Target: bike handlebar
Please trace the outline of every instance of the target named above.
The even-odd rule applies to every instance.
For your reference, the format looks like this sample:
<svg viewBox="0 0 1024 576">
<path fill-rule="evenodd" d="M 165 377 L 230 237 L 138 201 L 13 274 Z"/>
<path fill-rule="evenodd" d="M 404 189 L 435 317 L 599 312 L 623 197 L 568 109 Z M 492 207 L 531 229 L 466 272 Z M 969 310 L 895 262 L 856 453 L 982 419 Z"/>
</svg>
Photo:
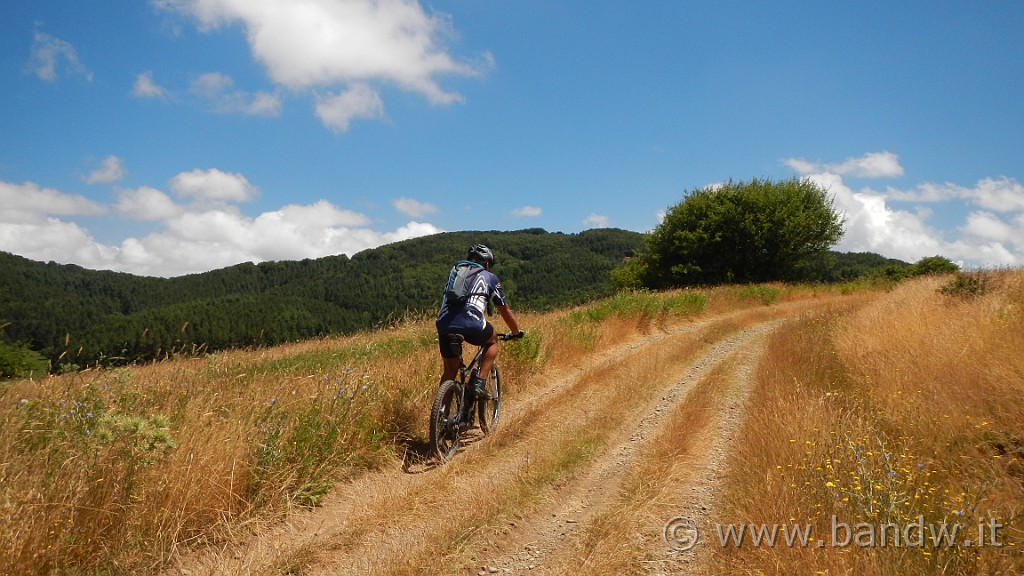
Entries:
<svg viewBox="0 0 1024 576">
<path fill-rule="evenodd" d="M 516 333 L 499 333 L 497 336 L 499 340 L 506 341 L 521 339 L 525 336 L 525 332 L 521 330 Z"/>
</svg>

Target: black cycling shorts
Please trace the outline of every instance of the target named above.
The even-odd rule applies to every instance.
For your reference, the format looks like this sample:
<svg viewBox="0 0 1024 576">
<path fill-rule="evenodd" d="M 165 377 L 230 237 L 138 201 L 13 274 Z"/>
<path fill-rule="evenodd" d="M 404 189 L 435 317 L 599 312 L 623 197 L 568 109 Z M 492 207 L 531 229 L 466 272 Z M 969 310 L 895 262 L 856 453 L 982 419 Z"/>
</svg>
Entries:
<svg viewBox="0 0 1024 576">
<path fill-rule="evenodd" d="M 462 353 L 461 342 L 448 337 L 450 333 L 439 333 L 438 337 L 440 353 L 443 358 L 452 358 L 461 357 Z M 481 346 L 490 340 L 495 331 L 493 327 L 488 321 L 482 330 L 462 331 L 456 332 L 462 335 L 466 342 L 476 346 Z"/>
</svg>

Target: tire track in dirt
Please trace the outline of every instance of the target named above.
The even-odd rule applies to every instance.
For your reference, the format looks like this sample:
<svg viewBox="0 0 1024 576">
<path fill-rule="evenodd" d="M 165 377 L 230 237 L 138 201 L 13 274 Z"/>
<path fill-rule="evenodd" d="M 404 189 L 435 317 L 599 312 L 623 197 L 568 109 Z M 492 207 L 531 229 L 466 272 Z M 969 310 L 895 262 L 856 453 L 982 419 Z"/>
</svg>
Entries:
<svg viewBox="0 0 1024 576">
<path fill-rule="evenodd" d="M 662 415 L 683 399 L 693 380 L 741 347 L 752 346 L 775 325 L 775 319 L 824 305 L 820 299 L 736 312 L 668 328 L 588 359 L 582 366 L 557 374 L 549 385 L 503 407 L 503 419 L 497 434 L 460 452 L 450 464 L 436 468 L 409 466 L 403 471 L 400 464 L 363 476 L 336 488 L 321 508 L 292 515 L 285 522 L 237 544 L 181 558 L 176 569 L 165 573 L 192 576 L 205 574 L 416 574 L 418 558 L 431 553 L 431 536 L 456 527 L 455 548 L 436 552 L 451 560 L 449 573 L 460 574 L 494 571 L 513 573 L 542 568 L 548 558 L 563 558 L 550 567 L 572 563 L 572 548 L 559 543 L 573 539 L 613 492 L 608 487 L 620 481 L 636 450 L 659 424 Z M 696 357 L 681 379 L 658 383 L 659 391 L 628 423 L 615 429 L 607 445 L 591 463 L 574 472 L 561 488 L 544 487 L 533 512 L 509 524 L 505 515 L 474 517 L 470 506 L 479 505 L 490 491 L 503 487 L 500 479 L 514 477 L 530 465 L 530 455 L 545 434 L 558 435 L 556 423 L 565 418 L 569 406 L 578 414 L 586 414 L 589 398 L 600 394 L 585 387 L 588 374 L 650 355 L 670 355 L 673 342 L 695 337 L 717 324 L 748 321 L 755 316 L 754 326 L 715 343 Z M 553 516 L 544 502 L 560 502 Z M 700 480 L 709 486 L 713 479 Z"/>
<path fill-rule="evenodd" d="M 745 329 L 718 342 L 693 362 L 681 377 L 672 379 L 659 398 L 644 408 L 636 426 L 623 429 L 607 453 L 593 463 L 582 477 L 576 478 L 571 488 L 558 494 L 560 502 L 549 515 L 535 517 L 524 523 L 518 523 L 502 557 L 481 564 L 480 573 L 494 571 L 507 574 L 573 574 L 587 534 L 587 528 L 598 514 L 602 514 L 618 492 L 625 475 L 645 443 L 654 436 L 665 419 L 712 369 L 733 356 L 746 352 L 740 366 L 743 373 L 738 379 L 748 382 L 753 369 L 750 349 L 759 349 L 766 335 L 778 325 L 779 321 L 770 321 Z M 695 518 L 698 510 L 704 515 L 710 509 L 715 473 L 724 462 L 725 447 L 729 433 L 740 421 L 735 408 L 744 401 L 745 397 L 730 399 L 729 410 L 734 415 L 710 447 L 702 463 L 702 469 L 691 488 L 696 497 L 680 503 L 679 508 Z M 655 540 L 652 552 L 654 556 L 667 556 L 670 550 L 659 538 Z M 650 562 L 652 569 L 659 562 Z"/>
<path fill-rule="evenodd" d="M 717 500 L 716 486 L 722 481 L 726 468 L 729 450 L 744 420 L 747 403 L 755 385 L 755 372 L 763 354 L 766 337 L 782 322 L 774 322 L 750 344 L 735 352 L 735 362 L 730 368 L 730 376 L 726 392 L 712 420 L 705 429 L 710 432 L 705 435 L 704 453 L 687 472 L 684 478 L 677 479 L 672 489 L 663 497 L 673 502 L 673 516 L 664 514 L 658 519 L 667 522 L 677 518 L 691 519 L 699 531 L 694 546 L 684 551 L 670 548 L 667 540 L 671 538 L 662 526 L 661 538 L 647 547 L 648 556 L 659 559 L 647 564 L 651 576 L 664 576 L 670 574 L 696 576 L 708 573 L 702 551 L 712 544 L 712 533 L 710 519 L 714 517 Z"/>
</svg>

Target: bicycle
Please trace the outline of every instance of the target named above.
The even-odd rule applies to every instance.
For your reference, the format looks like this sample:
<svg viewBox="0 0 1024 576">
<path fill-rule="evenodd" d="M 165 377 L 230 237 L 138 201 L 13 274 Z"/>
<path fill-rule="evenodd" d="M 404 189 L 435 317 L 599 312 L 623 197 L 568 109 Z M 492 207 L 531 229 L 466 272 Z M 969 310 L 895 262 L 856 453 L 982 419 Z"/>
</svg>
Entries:
<svg viewBox="0 0 1024 576">
<path fill-rule="evenodd" d="M 430 418 L 430 447 L 442 463 L 449 461 L 455 454 L 460 444 L 460 436 L 474 426 L 474 407 L 478 419 L 480 429 L 485 436 L 490 435 L 496 429 L 500 414 L 501 390 L 500 372 L 496 364 L 492 367 L 490 375 L 486 379 L 486 390 L 491 398 L 482 400 L 473 394 L 469 385 L 473 377 L 479 374 L 481 358 L 488 343 L 480 346 L 469 364 L 461 362 L 456 380 L 448 380 L 441 383 L 435 395 Z M 519 338 L 522 334 L 499 333 L 498 341 L 506 341 Z M 447 336 L 460 346 L 465 339 L 459 334 L 451 334 Z"/>
</svg>

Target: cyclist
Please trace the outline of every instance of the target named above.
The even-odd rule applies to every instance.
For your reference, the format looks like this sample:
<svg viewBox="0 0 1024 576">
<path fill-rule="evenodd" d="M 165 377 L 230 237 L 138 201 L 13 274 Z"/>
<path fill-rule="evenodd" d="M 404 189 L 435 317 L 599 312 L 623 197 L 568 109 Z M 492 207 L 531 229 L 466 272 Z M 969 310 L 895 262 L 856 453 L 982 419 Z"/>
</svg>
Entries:
<svg viewBox="0 0 1024 576">
<path fill-rule="evenodd" d="M 460 334 L 469 343 L 478 346 L 487 344 L 480 362 L 480 373 L 484 378 L 476 376 L 470 384 L 470 388 L 480 400 L 493 400 L 486 390 L 484 379 L 490 372 L 498 353 L 497 336 L 492 324 L 486 320 L 485 315 L 493 304 L 510 330 L 516 338 L 524 336 L 504 294 L 500 281 L 490 270 L 495 261 L 492 251 L 482 243 L 469 247 L 466 259 L 455 263 L 450 272 L 436 323 L 443 366 L 442 382 L 455 379 L 462 362 L 461 343 L 448 337 L 452 334 Z"/>
</svg>

